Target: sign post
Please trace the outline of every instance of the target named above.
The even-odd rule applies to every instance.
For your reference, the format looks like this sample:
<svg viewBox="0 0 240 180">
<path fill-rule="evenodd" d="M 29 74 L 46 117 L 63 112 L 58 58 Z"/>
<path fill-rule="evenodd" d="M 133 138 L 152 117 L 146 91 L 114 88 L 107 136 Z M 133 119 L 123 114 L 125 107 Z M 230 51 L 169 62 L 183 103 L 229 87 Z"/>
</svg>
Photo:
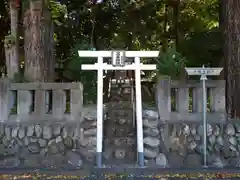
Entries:
<svg viewBox="0 0 240 180">
<path fill-rule="evenodd" d="M 138 156 L 139 166 L 144 166 L 143 140 L 142 110 L 141 87 L 141 83 L 140 70 L 156 70 L 156 64 L 151 64 L 145 65 L 139 62 L 141 57 L 149 58 L 154 57 L 158 57 L 159 53 L 158 51 L 78 51 L 80 57 L 94 57 L 98 58 L 98 62 L 94 64 L 85 64 L 81 66 L 83 70 L 98 70 L 97 103 L 97 156 L 96 161 L 97 167 L 102 168 L 102 151 L 103 129 L 103 70 L 135 70 L 135 77 L 136 103 L 137 127 L 137 136 Z M 124 64 L 123 66 L 124 57 L 134 57 L 134 63 L 130 64 Z M 103 57 L 112 57 L 113 64 L 103 63 Z"/>
<path fill-rule="evenodd" d="M 200 68 L 185 68 L 185 69 L 190 76 L 196 75 L 201 76 L 200 79 L 202 81 L 202 85 L 203 91 L 202 90 L 203 100 L 202 116 L 203 118 L 203 125 L 204 145 L 204 167 L 207 167 L 207 121 L 206 117 L 207 111 L 207 100 L 206 93 L 207 93 L 206 89 L 206 85 L 205 81 L 207 80 L 207 76 L 215 76 L 219 75 L 223 68 L 205 68 L 204 65 Z"/>
</svg>

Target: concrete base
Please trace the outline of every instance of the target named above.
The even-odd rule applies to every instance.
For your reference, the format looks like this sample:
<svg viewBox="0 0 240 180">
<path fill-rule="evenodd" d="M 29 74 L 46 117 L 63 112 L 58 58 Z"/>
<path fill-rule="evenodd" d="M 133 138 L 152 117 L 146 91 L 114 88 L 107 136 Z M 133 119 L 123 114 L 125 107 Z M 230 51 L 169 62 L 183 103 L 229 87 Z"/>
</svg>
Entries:
<svg viewBox="0 0 240 180">
<path fill-rule="evenodd" d="M 102 168 L 102 152 L 97 152 L 96 157 L 96 164 L 98 168 Z"/>
<path fill-rule="evenodd" d="M 144 153 L 142 152 L 138 152 L 138 159 L 139 165 L 140 167 L 144 167 Z"/>
</svg>

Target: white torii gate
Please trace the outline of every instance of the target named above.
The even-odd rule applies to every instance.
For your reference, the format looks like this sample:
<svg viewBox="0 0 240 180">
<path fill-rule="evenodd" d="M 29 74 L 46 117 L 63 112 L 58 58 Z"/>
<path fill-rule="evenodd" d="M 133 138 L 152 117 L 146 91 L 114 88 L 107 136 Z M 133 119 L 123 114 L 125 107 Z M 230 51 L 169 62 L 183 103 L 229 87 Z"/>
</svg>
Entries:
<svg viewBox="0 0 240 180">
<path fill-rule="evenodd" d="M 158 57 L 160 51 L 101 51 L 78 51 L 80 57 L 98 57 L 98 62 L 94 64 L 86 64 L 82 65 L 82 70 L 98 70 L 97 89 L 97 154 L 96 161 L 97 167 L 102 168 L 102 152 L 103 130 L 103 70 L 135 70 L 135 80 L 136 100 L 136 104 L 137 126 L 137 142 L 138 158 L 139 164 L 142 168 L 144 165 L 143 140 L 142 109 L 141 81 L 141 77 L 140 70 L 156 70 L 156 64 L 146 65 L 139 62 L 141 57 L 149 58 L 154 57 Z M 125 57 L 134 57 L 134 64 L 127 64 L 123 66 L 114 66 L 111 64 L 103 63 L 103 57 L 111 57 L 116 58 L 116 53 L 113 52 L 120 52 L 121 57 L 125 52 Z"/>
</svg>

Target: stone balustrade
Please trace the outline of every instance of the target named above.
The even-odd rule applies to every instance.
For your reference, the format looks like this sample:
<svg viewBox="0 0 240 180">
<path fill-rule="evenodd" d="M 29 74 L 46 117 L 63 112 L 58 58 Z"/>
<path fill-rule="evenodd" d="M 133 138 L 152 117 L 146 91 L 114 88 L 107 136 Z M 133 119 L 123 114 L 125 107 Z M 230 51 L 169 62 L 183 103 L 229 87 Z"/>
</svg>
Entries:
<svg viewBox="0 0 240 180">
<path fill-rule="evenodd" d="M 42 120 L 57 121 L 61 120 L 68 121 L 73 121 L 80 120 L 81 116 L 82 109 L 83 103 L 83 89 L 82 84 L 78 82 L 76 83 L 12 83 L 7 79 L 0 79 L 0 122 L 22 122 L 37 121 L 35 120 L 42 121 Z"/>
<path fill-rule="evenodd" d="M 64 167 L 81 168 L 95 165 L 97 120 L 96 106 L 92 106 L 84 107 L 82 103 L 83 97 L 82 87 L 80 83 L 11 83 L 3 78 L 0 83 L 0 164 L 4 167 L 42 167 L 51 168 Z M 156 97 L 157 107 L 152 109 L 148 107 L 143 109 L 143 123 L 145 166 L 163 167 L 201 167 L 203 163 L 203 133 L 201 105 L 201 88 L 199 83 L 191 82 L 184 83 L 165 79 L 157 83 Z M 206 86 L 212 90 L 209 91 L 210 106 L 210 110 L 207 115 L 207 162 L 210 167 L 240 166 L 240 123 L 237 121 L 226 121 L 224 109 L 225 105 L 224 89 L 222 81 L 209 81 Z M 173 88 L 177 89 L 175 99 L 176 110 L 172 110 L 171 89 Z M 193 88 L 192 99 L 191 104 L 189 101 L 189 88 Z M 16 110 L 15 114 L 9 113 L 15 103 Z M 67 100 L 67 91 L 71 98 Z M 69 112 L 66 112 L 67 107 L 69 102 Z M 190 112 L 189 104 L 194 111 Z"/>
<path fill-rule="evenodd" d="M 192 80 L 181 82 L 183 81 L 173 80 L 169 77 L 159 78 L 156 85 L 155 96 L 155 100 L 160 117 L 162 121 L 174 121 L 172 122 L 179 121 L 202 121 L 202 117 L 203 97 L 202 99 L 203 92 L 202 85 L 201 81 L 196 81 Z M 207 117 L 210 121 L 214 121 L 218 122 L 227 120 L 225 109 L 225 80 L 206 80 L 207 104 Z"/>
</svg>

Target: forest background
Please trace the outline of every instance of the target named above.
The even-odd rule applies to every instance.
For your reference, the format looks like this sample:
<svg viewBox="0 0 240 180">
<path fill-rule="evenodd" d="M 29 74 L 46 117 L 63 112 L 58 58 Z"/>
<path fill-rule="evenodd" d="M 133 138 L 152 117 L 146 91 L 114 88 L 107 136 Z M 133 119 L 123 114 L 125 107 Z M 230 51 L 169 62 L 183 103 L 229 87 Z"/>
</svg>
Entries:
<svg viewBox="0 0 240 180">
<path fill-rule="evenodd" d="M 240 1 L 234 0 L 101 0 L 0 0 L 0 69 L 2 74 L 6 74 L 14 82 L 66 82 L 79 81 L 83 83 L 85 91 L 84 90 L 85 103 L 96 103 L 96 71 L 81 71 L 81 64 L 94 63 L 94 59 L 78 57 L 77 50 L 110 50 L 114 49 L 135 50 L 159 50 L 161 55 L 156 59 L 142 59 L 144 63 L 157 64 L 158 71 L 147 73 L 142 77 L 147 81 L 146 86 L 153 90 L 157 77 L 169 75 L 173 79 L 185 80 L 189 78 L 184 71 L 184 67 L 198 67 L 204 65 L 208 67 L 224 67 L 224 72 L 217 78 L 226 80 L 226 105 L 228 115 L 235 118 L 240 117 L 240 98 L 238 94 L 240 90 L 240 51 Z M 104 82 L 108 84 L 106 77 Z"/>
</svg>

